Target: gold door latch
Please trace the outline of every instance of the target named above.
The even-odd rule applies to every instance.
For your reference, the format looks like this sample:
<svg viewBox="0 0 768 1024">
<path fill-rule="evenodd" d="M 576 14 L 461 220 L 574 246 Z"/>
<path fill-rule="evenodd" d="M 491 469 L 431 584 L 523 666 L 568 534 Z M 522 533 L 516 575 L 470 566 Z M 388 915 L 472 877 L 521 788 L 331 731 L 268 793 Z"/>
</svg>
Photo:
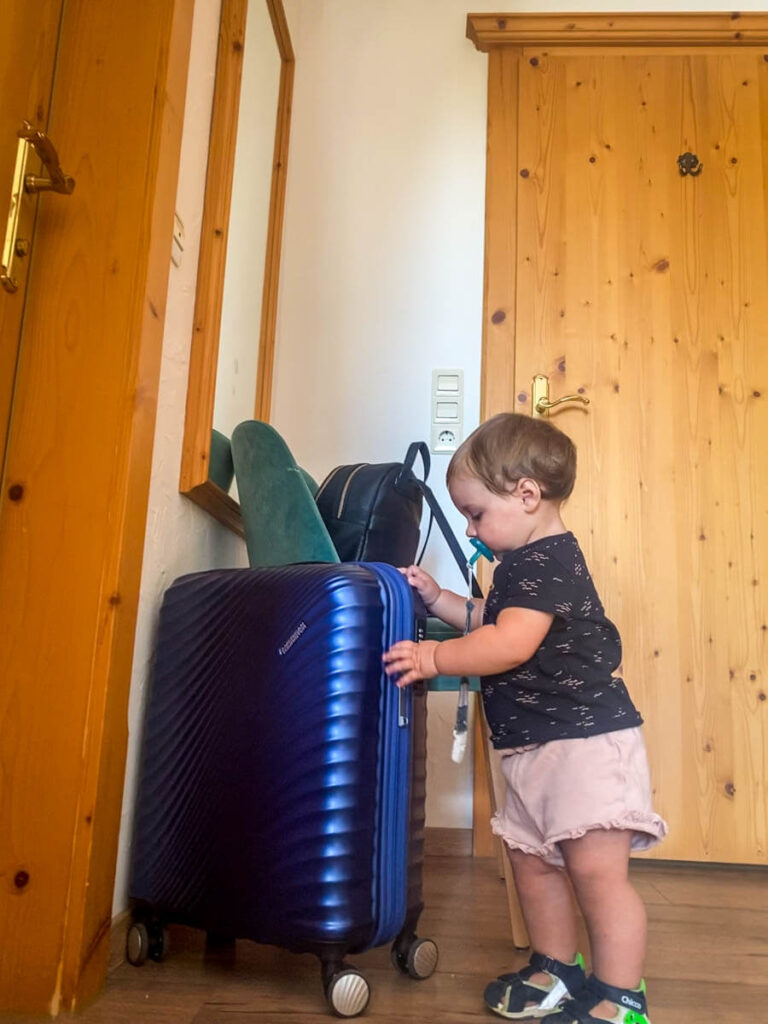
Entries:
<svg viewBox="0 0 768 1024">
<path fill-rule="evenodd" d="M 51 141 L 44 132 L 38 130 L 29 121 L 25 121 L 18 133 L 19 140 L 13 177 L 9 211 L 0 267 L 0 283 L 9 292 L 16 292 L 19 286 L 18 273 L 18 261 L 24 259 L 29 253 L 34 216 L 34 202 L 25 201 L 25 197 L 44 191 L 51 191 L 70 196 L 75 186 L 74 179 L 62 171 L 57 153 Z M 30 173 L 28 168 L 33 152 L 40 159 L 47 176 Z"/>
<path fill-rule="evenodd" d="M 554 401 L 549 400 L 549 377 L 542 374 L 536 374 L 532 382 L 532 416 L 537 417 L 547 417 L 551 409 L 562 404 L 570 402 L 579 402 L 585 405 L 589 404 L 590 399 L 580 394 L 566 395 Z"/>
</svg>

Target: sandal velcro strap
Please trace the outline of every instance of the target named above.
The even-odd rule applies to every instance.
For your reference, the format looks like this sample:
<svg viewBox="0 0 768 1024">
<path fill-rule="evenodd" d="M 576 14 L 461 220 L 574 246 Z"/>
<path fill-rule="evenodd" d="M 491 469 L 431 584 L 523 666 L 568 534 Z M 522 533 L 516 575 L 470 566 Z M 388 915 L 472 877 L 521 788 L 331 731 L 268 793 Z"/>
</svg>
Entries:
<svg viewBox="0 0 768 1024">
<path fill-rule="evenodd" d="M 576 998 L 564 1002 L 558 1012 L 546 1018 L 546 1024 L 604 1024 L 603 1020 L 592 1015 L 591 1011 L 605 999 L 620 1008 L 620 1016 L 615 1020 L 621 1020 L 623 1024 L 648 1024 L 646 1000 L 643 986 L 639 990 L 625 989 L 607 985 L 592 975 L 588 980 L 586 986 Z"/>
<path fill-rule="evenodd" d="M 587 984 L 588 989 L 595 997 L 599 997 L 597 1001 L 608 1000 L 621 1008 L 644 1016 L 647 1015 L 647 1005 L 644 987 L 637 989 L 628 989 L 612 986 L 603 982 L 594 975 L 590 975 Z"/>
<path fill-rule="evenodd" d="M 568 964 L 548 956 L 534 952 L 530 958 L 529 965 L 534 971 L 544 971 L 559 978 L 566 982 L 574 995 L 574 987 L 568 982 L 573 982 L 574 978 L 583 982 L 585 978 L 582 968 L 578 963 Z"/>
<path fill-rule="evenodd" d="M 535 952 L 531 957 L 529 964 L 517 972 L 501 975 L 485 989 L 485 998 L 487 1006 L 501 1016 L 511 1019 L 519 1019 L 543 1015 L 542 1011 L 550 1013 L 564 1000 L 583 990 L 586 979 L 581 963 L 581 958 L 574 964 L 567 964 Z M 539 972 L 546 972 L 552 980 L 550 986 L 531 983 L 529 979 Z"/>
</svg>

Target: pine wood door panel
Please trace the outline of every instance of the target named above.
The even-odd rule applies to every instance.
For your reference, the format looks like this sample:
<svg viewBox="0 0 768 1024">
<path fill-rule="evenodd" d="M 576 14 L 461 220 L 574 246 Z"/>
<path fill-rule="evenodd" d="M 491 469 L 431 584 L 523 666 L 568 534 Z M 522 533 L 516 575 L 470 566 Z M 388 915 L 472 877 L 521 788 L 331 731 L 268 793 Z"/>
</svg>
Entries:
<svg viewBox="0 0 768 1024">
<path fill-rule="evenodd" d="M 25 0 L 9 0 L 3 6 L 0 39 L 0 80 L 3 100 L 0 109 L 0 246 L 5 235 L 18 142 L 17 133 L 26 119 L 43 131 L 47 126 L 58 36 L 63 0 L 42 0 L 32 5 Z M 19 261 L 19 289 L 13 294 L 0 287 L 0 438 L 0 466 L 2 466 L 18 351 L 18 338 L 21 327 L 26 289 L 26 268 L 23 261 Z M 27 263 L 31 260 L 33 250 L 26 258 Z"/>
<path fill-rule="evenodd" d="M 565 516 L 583 544 L 609 614 L 622 629 L 625 678 L 644 715 L 658 808 L 670 823 L 670 836 L 657 855 L 669 858 L 764 864 L 768 851 L 768 725 L 765 582 L 768 577 L 768 485 L 763 468 L 768 430 L 768 269 L 765 183 L 768 166 L 768 64 L 757 50 L 682 53 L 658 50 L 562 52 L 492 52 L 489 98 L 488 318 L 506 331 L 506 346 L 514 346 L 514 373 L 494 385 L 495 406 L 530 411 L 531 377 L 549 373 L 553 397 L 579 391 L 590 398 L 590 406 L 563 406 L 551 419 L 575 438 L 579 452 L 579 476 Z M 687 150 L 697 155 L 704 169 L 698 176 L 681 176 L 676 158 Z M 493 353 L 504 347 L 496 340 L 486 350 L 488 376 L 501 364 Z M 497 100 L 515 82 L 514 111 Z M 513 245 L 500 229 L 513 215 L 516 229 Z"/>
<path fill-rule="evenodd" d="M 192 0 L 144 0 L 130 5 L 114 0 L 66 0 L 61 21 L 48 126 L 66 169 L 77 181 L 71 197 L 41 196 L 32 266 L 19 344 L 0 508 L 0 617 L 4 630 L 0 658 L 0 1011 L 51 1014 L 78 1008 L 100 988 L 106 972 L 127 733 L 126 713 L 138 598 L 193 8 Z M 6 26 L 12 46 L 19 46 L 22 18 Z"/>
</svg>

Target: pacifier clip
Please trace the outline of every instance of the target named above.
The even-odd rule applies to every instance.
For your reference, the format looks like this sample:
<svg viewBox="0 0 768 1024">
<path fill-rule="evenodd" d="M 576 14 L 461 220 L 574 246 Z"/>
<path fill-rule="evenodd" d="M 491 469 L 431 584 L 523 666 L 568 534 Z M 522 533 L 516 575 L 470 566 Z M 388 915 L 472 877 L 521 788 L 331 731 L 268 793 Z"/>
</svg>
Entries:
<svg viewBox="0 0 768 1024">
<path fill-rule="evenodd" d="M 466 751 L 468 732 L 468 712 L 470 685 L 468 676 L 461 676 L 460 681 L 456 718 L 453 734 L 453 740 L 451 760 L 457 764 L 462 762 Z M 472 583 L 473 579 L 473 567 L 480 557 L 484 557 L 493 563 L 494 555 L 483 542 L 476 538 L 470 538 L 470 543 L 476 550 L 466 564 L 468 589 L 467 594 L 464 637 L 470 632 L 472 614 L 475 608 L 473 597 Z"/>
</svg>

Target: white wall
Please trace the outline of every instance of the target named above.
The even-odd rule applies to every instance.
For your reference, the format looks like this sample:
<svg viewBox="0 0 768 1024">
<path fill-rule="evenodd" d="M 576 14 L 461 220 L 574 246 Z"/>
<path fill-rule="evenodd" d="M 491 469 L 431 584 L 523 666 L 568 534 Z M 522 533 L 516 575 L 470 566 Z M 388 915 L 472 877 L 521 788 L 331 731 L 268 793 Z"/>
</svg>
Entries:
<svg viewBox="0 0 768 1024">
<path fill-rule="evenodd" d="M 220 0 L 196 0 L 190 68 L 176 208 L 185 226 L 185 249 L 180 267 L 171 267 L 167 304 L 149 504 L 128 719 L 129 742 L 114 904 L 115 913 L 127 906 L 128 873 L 137 771 L 146 686 L 150 673 L 155 628 L 163 592 L 178 575 L 209 568 L 247 565 L 244 542 L 179 493 L 178 487 L 200 233 L 215 66 Z"/>
</svg>

